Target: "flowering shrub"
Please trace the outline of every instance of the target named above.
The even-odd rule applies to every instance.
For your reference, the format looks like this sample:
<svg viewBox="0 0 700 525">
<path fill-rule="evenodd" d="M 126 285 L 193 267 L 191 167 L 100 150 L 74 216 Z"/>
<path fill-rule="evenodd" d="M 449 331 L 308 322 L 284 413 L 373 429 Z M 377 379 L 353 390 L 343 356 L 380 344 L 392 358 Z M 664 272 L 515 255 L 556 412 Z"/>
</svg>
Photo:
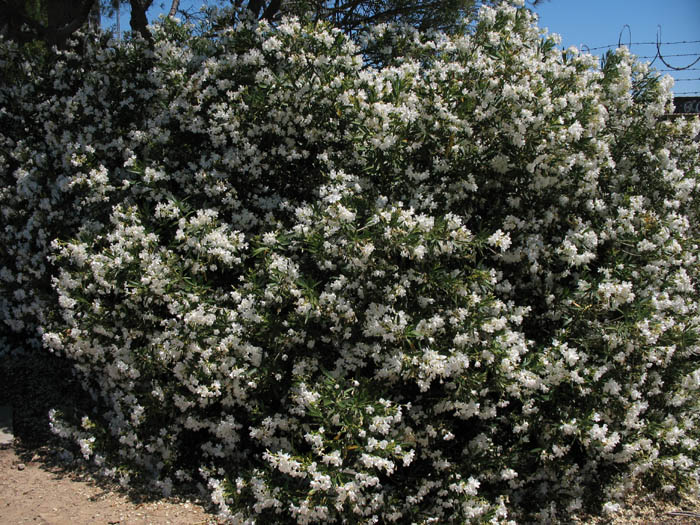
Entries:
<svg viewBox="0 0 700 525">
<path fill-rule="evenodd" d="M 5 323 L 16 332 L 36 326 L 45 346 L 69 359 L 99 410 L 73 425 L 52 413 L 56 433 L 77 440 L 82 453 L 124 480 L 144 475 L 167 494 L 175 483 L 205 480 L 215 503 L 234 523 L 409 523 L 556 522 L 595 502 L 611 511 L 636 482 L 667 493 L 681 489 L 698 477 L 698 279 L 697 122 L 661 120 L 671 103 L 670 85 L 621 49 L 599 66 L 592 57 L 556 50 L 554 39 L 542 36 L 528 10 L 508 6 L 482 9 L 472 33 L 451 37 L 378 25 L 354 42 L 332 29 L 288 20 L 277 26 L 243 23 L 210 39 L 169 24 L 156 31 L 154 49 L 141 42 L 83 42 L 83 55 L 65 51 L 45 61 L 26 59 L 18 48 L 3 43 L 0 127 L 3 227 L 0 312 Z"/>
</svg>

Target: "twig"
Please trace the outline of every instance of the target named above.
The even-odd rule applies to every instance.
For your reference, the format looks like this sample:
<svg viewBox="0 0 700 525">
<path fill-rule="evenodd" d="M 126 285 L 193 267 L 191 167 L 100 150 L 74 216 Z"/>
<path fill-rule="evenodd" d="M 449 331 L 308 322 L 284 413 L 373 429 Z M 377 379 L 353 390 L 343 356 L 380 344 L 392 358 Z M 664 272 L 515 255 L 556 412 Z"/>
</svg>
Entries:
<svg viewBox="0 0 700 525">
<path fill-rule="evenodd" d="M 672 511 L 674 512 L 670 512 L 666 513 L 666 515 L 671 516 L 677 516 L 692 517 L 700 519 L 700 513 L 687 511 Z"/>
</svg>

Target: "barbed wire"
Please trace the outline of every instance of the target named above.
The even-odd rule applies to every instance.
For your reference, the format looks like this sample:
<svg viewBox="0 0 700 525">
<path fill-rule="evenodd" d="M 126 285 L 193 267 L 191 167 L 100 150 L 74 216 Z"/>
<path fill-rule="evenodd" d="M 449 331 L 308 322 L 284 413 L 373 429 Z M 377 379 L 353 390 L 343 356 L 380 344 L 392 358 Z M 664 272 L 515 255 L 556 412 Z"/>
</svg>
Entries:
<svg viewBox="0 0 700 525">
<path fill-rule="evenodd" d="M 666 72 L 677 71 L 674 69 L 660 69 L 656 71 L 662 72 Z M 684 70 L 686 71 L 700 71 L 700 67 L 698 68 L 688 68 Z"/>
<path fill-rule="evenodd" d="M 689 41 L 685 41 L 663 42 L 659 43 L 662 45 L 670 45 L 687 44 L 700 43 L 700 40 L 693 40 Z M 608 49 L 620 47 L 621 44 L 618 41 L 618 44 L 613 44 L 591 48 L 587 48 L 591 51 L 604 49 Z M 655 45 L 657 44 L 656 40 L 651 42 L 632 42 L 626 43 L 627 47 L 630 47 L 634 45 Z M 673 55 L 666 55 L 669 56 L 675 56 Z"/>
<path fill-rule="evenodd" d="M 617 44 L 612 44 L 590 48 L 588 45 L 580 45 L 581 52 L 591 53 L 595 51 L 615 49 L 624 45 L 631 50 L 633 46 L 654 46 L 656 51 L 654 55 L 638 55 L 637 58 L 651 61 L 648 65 L 653 66 L 658 59 L 663 65 L 664 69 L 658 69 L 655 71 L 674 74 L 674 82 L 695 82 L 700 81 L 700 78 L 679 78 L 674 73 L 685 71 L 700 71 L 700 67 L 695 67 L 700 61 L 700 52 L 690 52 L 668 53 L 662 52 L 662 47 L 669 46 L 700 44 L 700 40 L 680 40 L 664 42 L 662 38 L 662 32 L 661 25 L 657 26 L 656 41 L 644 41 L 634 42 L 632 39 L 632 30 L 629 24 L 625 24 L 620 31 Z M 688 58 L 690 62 L 682 66 L 676 66 L 669 63 L 669 58 Z M 691 91 L 675 92 L 676 95 L 693 95 L 700 94 L 700 91 Z M 622 42 L 626 32 L 627 33 L 627 43 Z"/>
<path fill-rule="evenodd" d="M 688 65 L 683 67 L 678 68 L 670 65 L 664 58 L 661 52 L 661 27 L 660 24 L 657 28 L 657 37 L 656 42 L 657 56 L 660 60 L 665 66 L 674 70 L 679 71 L 688 69 L 692 67 L 700 61 L 700 55 L 692 62 Z M 656 57 L 652 62 L 652 64 L 656 59 Z"/>
<path fill-rule="evenodd" d="M 684 53 L 682 54 L 668 54 L 664 56 L 667 57 L 682 57 L 695 56 L 699 56 L 700 54 L 700 53 Z M 638 56 L 638 58 L 654 58 L 658 55 L 654 55 L 652 56 Z"/>
</svg>

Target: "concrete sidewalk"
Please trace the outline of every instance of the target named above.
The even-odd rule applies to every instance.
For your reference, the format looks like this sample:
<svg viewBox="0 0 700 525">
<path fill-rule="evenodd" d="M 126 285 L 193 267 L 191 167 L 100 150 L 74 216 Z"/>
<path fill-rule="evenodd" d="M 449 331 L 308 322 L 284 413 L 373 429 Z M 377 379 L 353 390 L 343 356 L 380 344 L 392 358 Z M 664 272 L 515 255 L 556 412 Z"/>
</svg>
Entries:
<svg viewBox="0 0 700 525">
<path fill-rule="evenodd" d="M 0 447 L 5 447 L 10 446 L 14 443 L 13 426 L 12 406 L 0 406 Z"/>
</svg>

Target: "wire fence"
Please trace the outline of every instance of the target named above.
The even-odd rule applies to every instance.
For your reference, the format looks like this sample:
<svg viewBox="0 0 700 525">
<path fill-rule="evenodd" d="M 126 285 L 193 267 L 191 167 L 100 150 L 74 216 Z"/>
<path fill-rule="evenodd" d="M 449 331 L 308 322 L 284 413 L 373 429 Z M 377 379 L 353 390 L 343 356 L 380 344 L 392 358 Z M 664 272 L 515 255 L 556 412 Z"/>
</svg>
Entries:
<svg viewBox="0 0 700 525">
<path fill-rule="evenodd" d="M 689 40 L 663 41 L 661 35 L 661 26 L 657 29 L 656 41 L 647 41 L 633 42 L 630 25 L 625 24 L 620 32 L 617 44 L 593 47 L 582 46 L 582 51 L 592 52 L 615 49 L 624 45 L 641 60 L 647 60 L 655 70 L 661 73 L 671 74 L 675 81 L 674 90 L 675 95 L 691 96 L 696 95 L 700 96 L 700 69 L 700 40 Z M 641 52 L 636 52 L 638 47 L 642 47 Z M 626 42 L 624 36 L 628 37 Z"/>
</svg>

